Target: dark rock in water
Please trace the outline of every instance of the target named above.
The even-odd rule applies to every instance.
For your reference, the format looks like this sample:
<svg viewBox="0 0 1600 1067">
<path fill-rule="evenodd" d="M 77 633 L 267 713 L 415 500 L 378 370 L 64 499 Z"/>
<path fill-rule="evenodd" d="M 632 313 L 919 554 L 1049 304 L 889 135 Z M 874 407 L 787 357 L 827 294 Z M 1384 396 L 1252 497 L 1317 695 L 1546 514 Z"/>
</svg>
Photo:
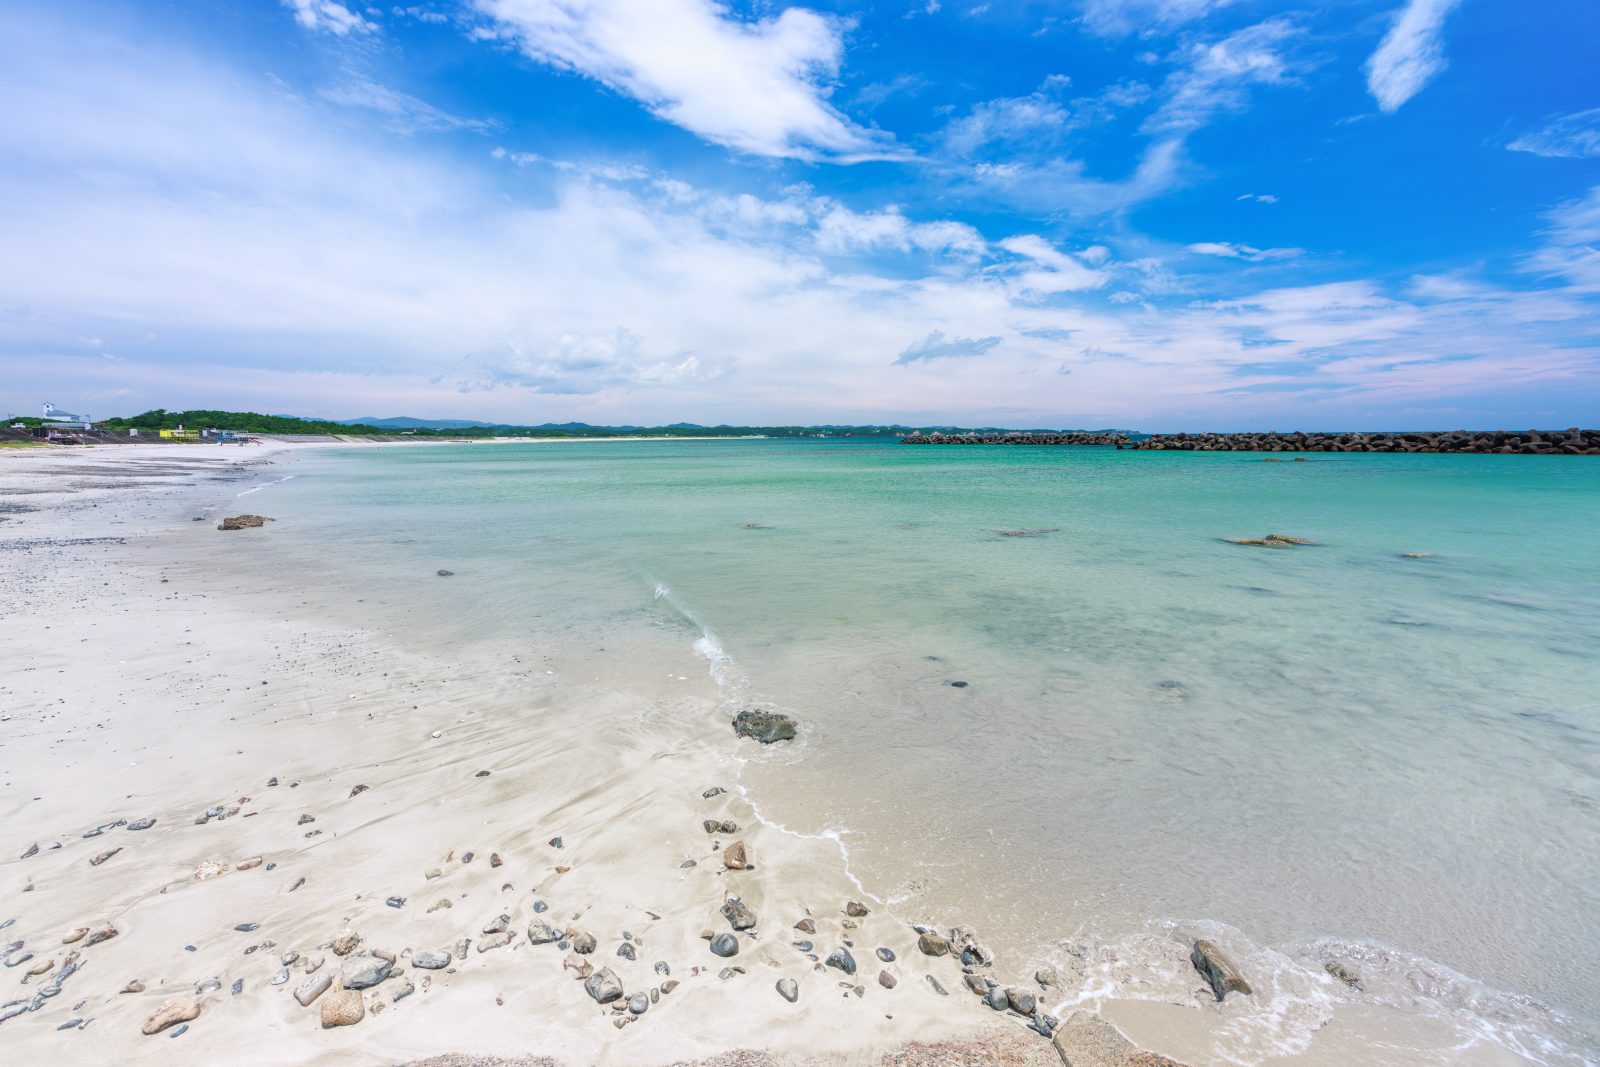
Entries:
<svg viewBox="0 0 1600 1067">
<path fill-rule="evenodd" d="M 731 723 L 737 735 L 753 739 L 763 744 L 770 744 L 778 741 L 794 739 L 797 735 L 795 722 L 790 718 L 780 713 L 755 709 L 747 709 L 738 713 Z"/>
<path fill-rule="evenodd" d="M 878 977 L 878 981 L 881 986 L 886 989 L 893 989 L 897 984 L 897 980 L 892 974 L 885 970 L 880 970 Z"/>
<path fill-rule="evenodd" d="M 270 517 L 250 514 L 236 516 L 224 518 L 217 528 L 218 530 L 229 531 L 263 527 L 267 522 L 273 521 Z"/>
<path fill-rule="evenodd" d="M 357 955 L 346 958 L 341 969 L 341 979 L 343 988 L 349 990 L 357 990 L 369 988 L 378 984 L 388 977 L 393 968 L 393 962 L 377 955 Z"/>
<path fill-rule="evenodd" d="M 702 798 L 709 799 L 728 792 L 725 788 L 719 786 L 708 789 L 702 793 Z"/>
<path fill-rule="evenodd" d="M 986 996 L 991 988 L 990 981 L 982 975 L 974 973 L 967 973 L 963 975 L 964 983 L 975 995 Z"/>
<path fill-rule="evenodd" d="M 1202 939 L 1195 942 L 1191 954 L 1191 961 L 1199 973 L 1207 980 L 1218 1002 L 1222 1001 L 1228 992 L 1238 992 L 1249 996 L 1254 992 L 1231 961 L 1210 941 Z"/>
<path fill-rule="evenodd" d="M 1036 998 L 1030 993 L 1013 987 L 1007 989 L 1006 994 L 1008 1003 L 1011 1009 L 1024 1016 L 1030 1016 L 1034 1014 L 1036 1007 Z"/>
<path fill-rule="evenodd" d="M 447 569 L 440 569 L 436 571 L 436 575 L 444 577 L 452 576 L 454 572 Z"/>
<path fill-rule="evenodd" d="M 564 848 L 563 839 L 559 835 L 549 840 L 548 844 L 552 847 L 559 849 Z"/>
<path fill-rule="evenodd" d="M 480 770 L 474 774 L 474 777 L 481 778 L 490 776 L 491 771 L 487 770 Z"/>
<path fill-rule="evenodd" d="M 886 947 L 880 947 L 876 950 L 876 954 L 881 961 L 886 962 L 891 962 L 895 961 L 896 957 L 895 953 Z"/>
<path fill-rule="evenodd" d="M 252 932 L 260 928 L 260 923 L 242 923 L 234 926 L 234 930 L 240 932 Z"/>
<path fill-rule="evenodd" d="M 279 779 L 275 776 L 270 777 L 267 783 L 268 787 L 276 787 L 279 783 Z"/>
<path fill-rule="evenodd" d="M 607 967 L 590 975 L 584 982 L 585 991 L 596 1001 L 601 1004 L 607 1004 L 620 998 L 623 994 L 623 987 L 617 976 Z"/>
<path fill-rule="evenodd" d="M 708 834 L 713 834 L 719 832 L 720 824 L 717 820 L 707 819 L 703 821 L 703 829 Z"/>
<path fill-rule="evenodd" d="M 720 911 L 735 930 L 747 930 L 753 928 L 756 924 L 756 915 L 736 897 L 729 897 Z"/>
<path fill-rule="evenodd" d="M 315 817 L 309 814 L 302 814 L 297 821 L 297 825 L 305 825 L 315 821 Z"/>
<path fill-rule="evenodd" d="M 918 948 L 924 954 L 930 956 L 940 956 L 947 955 L 950 950 L 950 942 L 942 936 L 929 932 L 921 932 L 918 939 Z"/>
<path fill-rule="evenodd" d="M 964 680 L 949 680 L 944 683 L 949 687 L 958 688 L 965 688 L 970 684 Z"/>
<path fill-rule="evenodd" d="M 997 1011 L 1005 1011 L 1009 1005 L 1008 997 L 1005 988 L 997 985 L 987 991 L 984 1000 L 991 1009 Z"/>
<path fill-rule="evenodd" d="M 814 920 L 808 918 L 802 920 L 795 924 L 794 929 L 804 933 L 815 934 L 816 928 Z"/>
<path fill-rule="evenodd" d="M 827 957 L 825 962 L 827 966 L 831 966 L 841 970 L 846 974 L 854 975 L 857 969 L 856 962 L 848 949 L 840 947 Z"/>
<path fill-rule="evenodd" d="M 794 1003 L 798 1000 L 799 991 L 797 983 L 791 978 L 782 978 L 777 981 L 776 988 L 780 995 L 788 1002 Z"/>
<path fill-rule="evenodd" d="M 732 934 L 724 932 L 718 934 L 711 939 L 709 948 L 714 954 L 724 958 L 732 957 L 739 952 L 739 940 Z"/>
<path fill-rule="evenodd" d="M 231 990 L 231 994 L 234 996 L 238 996 L 242 994 L 244 986 L 243 979 L 237 979 L 232 983 Z"/>
<path fill-rule="evenodd" d="M 532 906 L 535 913 L 542 913 L 548 910 L 548 906 L 543 900 L 535 900 Z"/>
<path fill-rule="evenodd" d="M 845 910 L 847 915 L 857 918 L 864 917 L 869 914 L 869 910 L 865 905 L 855 901 L 848 901 Z"/>
<path fill-rule="evenodd" d="M 793 946 L 804 953 L 811 953 L 814 948 L 814 943 L 809 940 L 798 940 L 791 943 Z"/>
<path fill-rule="evenodd" d="M 616 954 L 620 957 L 633 961 L 637 958 L 635 947 L 630 943 L 625 942 L 618 947 Z"/>
<path fill-rule="evenodd" d="M 1358 991 L 1362 991 L 1363 987 L 1360 976 L 1337 961 L 1330 961 L 1325 964 L 1326 972 L 1349 987 Z"/>
</svg>

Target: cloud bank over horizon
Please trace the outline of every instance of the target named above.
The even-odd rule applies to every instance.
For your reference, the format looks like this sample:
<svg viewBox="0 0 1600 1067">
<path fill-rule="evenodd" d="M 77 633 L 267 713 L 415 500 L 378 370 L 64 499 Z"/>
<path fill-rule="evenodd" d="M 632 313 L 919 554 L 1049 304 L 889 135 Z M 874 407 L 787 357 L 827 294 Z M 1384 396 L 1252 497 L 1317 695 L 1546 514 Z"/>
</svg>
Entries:
<svg viewBox="0 0 1600 1067">
<path fill-rule="evenodd" d="M 680 0 L 469 0 L 377 8 L 321 0 L 226 4 L 201 19 L 85 3 L 12 5 L 0 13 L 1 177 L 7 236 L 0 266 L 0 405 L 28 414 L 44 399 L 101 414 L 204 405 L 341 417 L 370 413 L 520 422 L 885 422 L 1188 428 L 1343 428 L 1574 424 L 1600 402 L 1600 177 L 1593 108 L 1540 71 L 1481 61 L 1518 32 L 1579 62 L 1600 16 L 1576 2 L 1515 25 L 1485 24 L 1492 12 L 1443 0 L 1341 11 L 1186 0 L 1086 0 L 1069 19 L 1021 6 L 885 10 Z"/>
</svg>

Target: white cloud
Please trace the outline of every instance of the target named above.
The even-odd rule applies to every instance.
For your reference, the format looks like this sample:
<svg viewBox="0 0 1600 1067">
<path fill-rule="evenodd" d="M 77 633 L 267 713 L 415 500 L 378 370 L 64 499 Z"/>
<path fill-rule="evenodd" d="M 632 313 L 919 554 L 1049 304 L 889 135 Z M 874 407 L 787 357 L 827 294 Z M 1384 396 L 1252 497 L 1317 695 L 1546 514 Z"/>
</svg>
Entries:
<svg viewBox="0 0 1600 1067">
<path fill-rule="evenodd" d="M 907 252 L 914 250 L 931 253 L 947 253 L 968 257 L 982 255 L 988 247 L 978 231 L 966 224 L 947 220 L 919 223 L 909 220 L 896 209 L 858 214 L 841 204 L 833 203 L 820 216 L 817 226 L 817 244 L 822 251 L 830 253 L 889 249 Z"/>
<path fill-rule="evenodd" d="M 898 154 L 886 135 L 855 125 L 826 99 L 842 59 L 844 23 L 804 8 L 791 7 L 775 17 L 745 21 L 714 0 L 478 0 L 477 7 L 496 22 L 497 32 L 511 38 L 533 59 L 586 75 L 636 99 L 655 114 L 712 142 L 757 155 L 847 161 Z"/>
<path fill-rule="evenodd" d="M 1169 77 L 1165 86 L 1166 100 L 1143 126 L 1146 132 L 1170 134 L 1190 133 L 1208 123 L 1216 114 L 1244 106 L 1247 87 L 1254 84 L 1281 84 L 1291 80 L 1292 66 L 1281 47 L 1303 32 L 1292 20 L 1277 17 L 1242 29 L 1210 44 L 1192 44 L 1184 54 L 1186 65 Z"/>
<path fill-rule="evenodd" d="M 1236 201 L 1252 201 L 1269 204 L 1277 203 L 1279 199 L 1276 195 L 1270 194 L 1263 194 L 1247 193 L 1236 197 Z"/>
<path fill-rule="evenodd" d="M 320 91 L 319 95 L 333 103 L 374 112 L 384 116 L 386 126 L 395 132 L 406 134 L 458 130 L 485 132 L 494 128 L 495 124 L 482 120 L 459 117 L 415 97 L 375 82 L 361 75 L 350 73 L 341 82 Z"/>
<path fill-rule="evenodd" d="M 282 0 L 285 6 L 292 10 L 296 22 L 308 29 L 323 31 L 342 36 L 352 33 L 369 33 L 377 31 L 376 25 L 337 0 Z"/>
<path fill-rule="evenodd" d="M 1069 112 L 1057 102 L 1043 93 L 1034 93 L 1029 96 L 988 100 L 974 105 L 969 114 L 951 123 L 945 130 L 943 136 L 947 149 L 959 155 L 968 155 L 989 144 L 1011 142 L 1024 138 L 1063 132 L 1067 128 Z"/>
<path fill-rule="evenodd" d="M 1547 157 L 1568 158 L 1589 158 L 1600 157 L 1600 107 L 1561 117 L 1537 130 L 1525 134 L 1506 146 L 1511 150 Z"/>
<path fill-rule="evenodd" d="M 947 339 L 942 331 L 935 330 L 906 347 L 894 361 L 894 365 L 909 365 L 916 362 L 923 362 L 951 358 L 972 358 L 984 355 L 1003 340 L 999 335 L 979 338 L 951 337 Z"/>
<path fill-rule="evenodd" d="M 1292 247 L 1260 249 L 1247 245 L 1228 242 L 1199 242 L 1187 245 L 1187 250 L 1193 253 L 1217 257 L 1241 259 L 1256 262 L 1297 258 L 1305 254 L 1303 249 Z"/>
<path fill-rule="evenodd" d="M 1523 264 L 1526 269 L 1540 274 L 1567 278 L 1572 285 L 1590 293 L 1600 293 L 1600 184 L 1590 188 L 1585 196 L 1560 204 L 1545 215 L 1550 225 L 1542 234 L 1544 241 L 1542 246 L 1527 257 Z"/>
<path fill-rule="evenodd" d="M 1104 272 L 1090 268 L 1078 259 L 1062 252 L 1043 238 L 1036 235 L 1020 235 L 1001 240 L 1000 247 L 1029 261 L 1029 268 L 1019 272 L 1010 280 L 1018 294 L 1045 295 L 1099 288 L 1105 284 L 1107 277 Z M 1088 251 L 1089 258 L 1102 263 L 1106 257 L 1106 249 L 1097 247 Z"/>
<path fill-rule="evenodd" d="M 1393 112 L 1414 96 L 1447 65 L 1443 52 L 1442 29 L 1446 17 L 1460 0 L 1411 0 L 1398 14 L 1391 28 L 1367 63 L 1368 89 L 1384 112 Z"/>
<path fill-rule="evenodd" d="M 1093 32 L 1105 36 L 1119 36 L 1145 31 L 1153 27 L 1170 28 L 1198 19 L 1228 4 L 1232 0 L 1083 0 L 1083 24 Z"/>
</svg>

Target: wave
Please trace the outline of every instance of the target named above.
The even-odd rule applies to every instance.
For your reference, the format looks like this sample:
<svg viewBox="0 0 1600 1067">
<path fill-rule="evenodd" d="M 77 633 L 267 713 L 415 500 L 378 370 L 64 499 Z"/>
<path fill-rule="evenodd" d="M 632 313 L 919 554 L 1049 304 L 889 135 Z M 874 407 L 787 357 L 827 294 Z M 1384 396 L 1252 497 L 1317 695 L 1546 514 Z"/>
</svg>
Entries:
<svg viewBox="0 0 1600 1067">
<path fill-rule="evenodd" d="M 236 494 L 236 497 L 240 497 L 258 492 L 267 487 L 287 481 L 295 477 L 292 473 L 281 478 L 260 484 Z"/>
</svg>

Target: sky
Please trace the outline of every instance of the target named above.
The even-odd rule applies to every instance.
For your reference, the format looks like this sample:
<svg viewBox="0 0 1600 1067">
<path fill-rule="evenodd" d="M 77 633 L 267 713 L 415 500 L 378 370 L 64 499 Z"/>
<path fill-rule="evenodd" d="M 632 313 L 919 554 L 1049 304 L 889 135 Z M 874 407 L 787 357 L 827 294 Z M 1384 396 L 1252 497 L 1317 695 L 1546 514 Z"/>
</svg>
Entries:
<svg viewBox="0 0 1600 1067">
<path fill-rule="evenodd" d="M 97 417 L 196 406 L 339 418 L 403 415 L 528 423 L 902 423 L 1153 430 L 1547 428 L 1600 424 L 1600 5 L 1593 0 L 878 0 L 434 0 L 373 6 L 349 0 L 9 1 L 0 6 L 0 410 L 35 415 L 42 401 Z"/>
</svg>

